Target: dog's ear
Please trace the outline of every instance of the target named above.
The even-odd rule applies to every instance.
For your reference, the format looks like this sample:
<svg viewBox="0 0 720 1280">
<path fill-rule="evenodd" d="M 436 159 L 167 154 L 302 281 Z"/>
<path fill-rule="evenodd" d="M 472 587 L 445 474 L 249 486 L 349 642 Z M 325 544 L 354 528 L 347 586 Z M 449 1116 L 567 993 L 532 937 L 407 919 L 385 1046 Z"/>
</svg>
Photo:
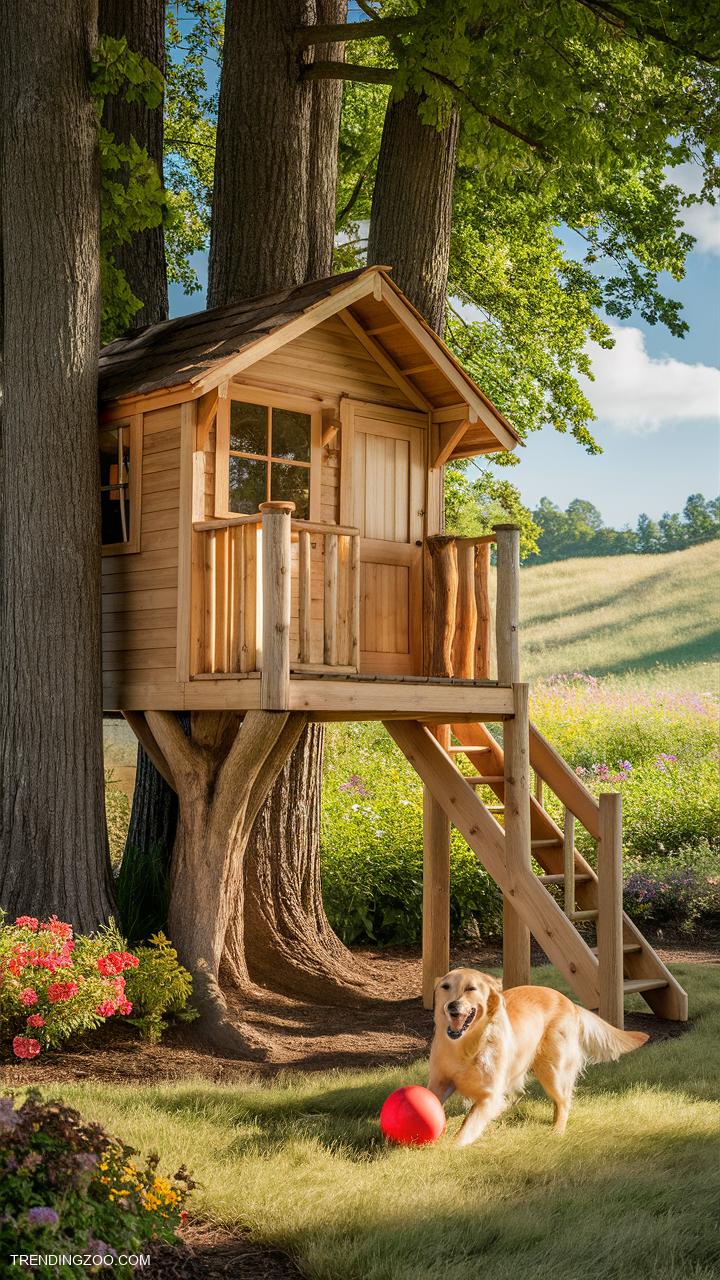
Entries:
<svg viewBox="0 0 720 1280">
<path fill-rule="evenodd" d="M 503 989 L 502 979 L 491 975 L 484 975 L 487 982 L 494 992 L 495 991 L 501 993 Z"/>
<path fill-rule="evenodd" d="M 502 1002 L 503 998 L 501 990 L 497 988 L 494 988 L 489 992 L 486 1011 L 488 1018 L 492 1018 L 498 1010 Z"/>
</svg>

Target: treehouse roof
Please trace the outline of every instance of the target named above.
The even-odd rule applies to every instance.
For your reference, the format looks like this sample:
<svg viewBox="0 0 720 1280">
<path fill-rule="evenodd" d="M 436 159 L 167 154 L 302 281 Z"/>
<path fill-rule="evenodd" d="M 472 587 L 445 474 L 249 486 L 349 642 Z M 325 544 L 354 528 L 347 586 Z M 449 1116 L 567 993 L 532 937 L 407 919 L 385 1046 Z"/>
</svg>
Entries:
<svg viewBox="0 0 720 1280">
<path fill-rule="evenodd" d="M 439 428 L 442 460 L 514 448 L 520 437 L 464 370 L 459 362 L 390 278 L 387 268 L 368 267 L 213 309 L 182 316 L 147 327 L 107 345 L 100 354 L 99 395 L 102 407 L 111 402 L 152 398 L 162 392 L 186 391 L 189 399 L 208 392 L 333 315 L 339 314 L 415 407 L 432 413 Z"/>
</svg>

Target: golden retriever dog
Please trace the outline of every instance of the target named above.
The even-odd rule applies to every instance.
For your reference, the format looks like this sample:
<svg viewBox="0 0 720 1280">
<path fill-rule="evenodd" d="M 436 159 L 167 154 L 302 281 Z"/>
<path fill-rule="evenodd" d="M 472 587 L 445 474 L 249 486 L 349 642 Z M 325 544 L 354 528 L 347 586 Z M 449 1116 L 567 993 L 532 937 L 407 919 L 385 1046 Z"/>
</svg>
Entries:
<svg viewBox="0 0 720 1280">
<path fill-rule="evenodd" d="M 462 968 L 451 971 L 435 983 L 434 1013 L 435 1029 L 430 1055 L 428 1088 L 444 1103 L 456 1091 L 472 1102 L 455 1144 L 462 1148 L 474 1142 L 486 1128 L 523 1090 L 528 1072 L 532 1072 L 554 1104 L 554 1131 L 564 1133 L 577 1078 L 587 1064 L 613 1060 L 640 1047 L 650 1038 L 645 1033 L 620 1031 L 593 1013 L 578 1006 L 556 990 L 535 986 L 520 986 L 503 993 L 500 980 L 472 969 Z"/>
</svg>

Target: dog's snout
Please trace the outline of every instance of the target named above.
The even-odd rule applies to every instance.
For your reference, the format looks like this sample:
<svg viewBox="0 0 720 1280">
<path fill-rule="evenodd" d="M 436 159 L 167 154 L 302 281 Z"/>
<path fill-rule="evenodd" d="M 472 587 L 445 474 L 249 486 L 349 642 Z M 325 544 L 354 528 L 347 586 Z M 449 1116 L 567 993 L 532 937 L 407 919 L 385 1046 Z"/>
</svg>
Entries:
<svg viewBox="0 0 720 1280">
<path fill-rule="evenodd" d="M 454 1014 L 459 1013 L 459 1003 L 456 999 L 452 1001 L 448 1002 L 447 1009 L 449 1013 Z"/>
</svg>

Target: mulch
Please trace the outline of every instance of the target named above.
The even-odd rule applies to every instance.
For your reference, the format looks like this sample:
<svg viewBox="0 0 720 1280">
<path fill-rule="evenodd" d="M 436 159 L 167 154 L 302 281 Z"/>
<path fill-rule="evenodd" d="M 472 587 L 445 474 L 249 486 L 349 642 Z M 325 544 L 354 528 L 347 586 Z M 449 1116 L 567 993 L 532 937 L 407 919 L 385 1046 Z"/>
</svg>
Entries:
<svg viewBox="0 0 720 1280">
<path fill-rule="evenodd" d="M 255 1243 L 244 1237 L 202 1228 L 189 1228 L 184 1234 L 184 1241 L 178 1246 L 159 1246 L 151 1249 L 152 1264 L 142 1273 L 155 1280 L 302 1280 L 302 1275 L 289 1256 L 278 1249 Z"/>
</svg>

